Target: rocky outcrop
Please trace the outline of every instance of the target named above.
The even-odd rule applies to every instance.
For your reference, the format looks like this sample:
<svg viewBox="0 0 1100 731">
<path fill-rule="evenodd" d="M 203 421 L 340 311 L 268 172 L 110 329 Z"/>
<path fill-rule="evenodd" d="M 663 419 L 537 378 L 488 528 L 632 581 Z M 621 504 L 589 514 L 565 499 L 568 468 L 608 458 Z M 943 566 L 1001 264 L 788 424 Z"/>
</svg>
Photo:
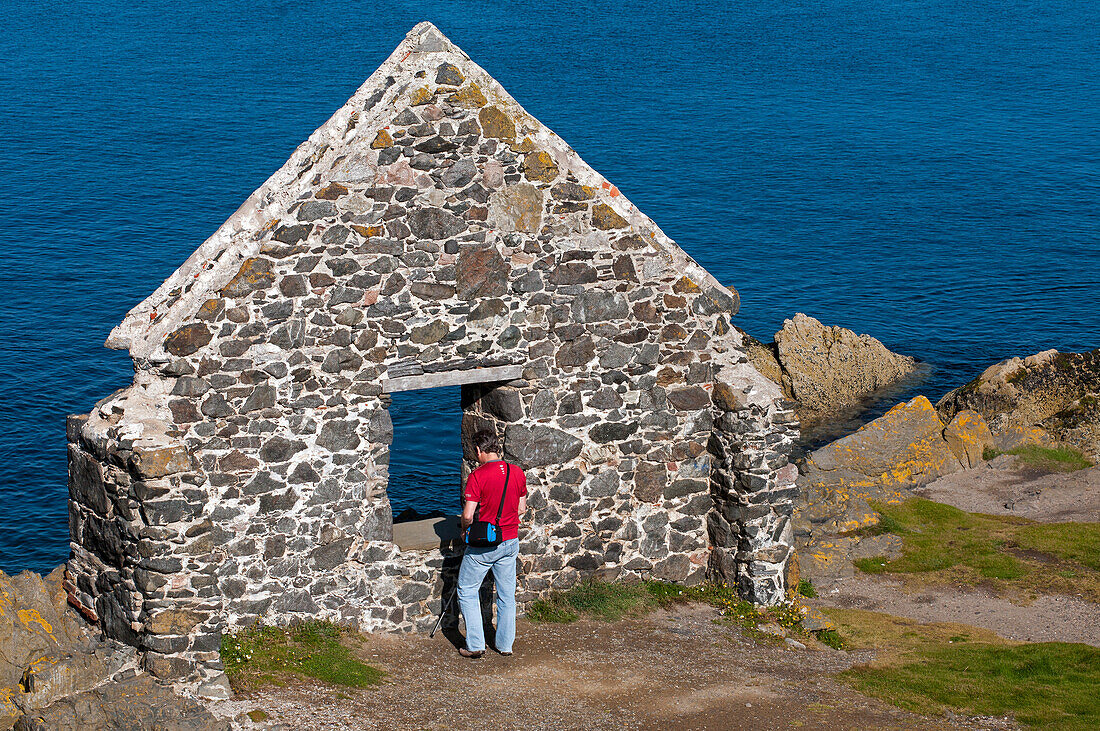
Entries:
<svg viewBox="0 0 1100 731">
<path fill-rule="evenodd" d="M 156 729 L 160 731 L 229 731 L 229 723 L 216 718 L 198 702 L 177 695 L 169 688 L 159 684 L 150 676 L 142 674 L 129 676 L 71 696 L 64 697 L 42 710 L 24 715 L 15 724 L 14 731 L 76 731 L 88 729 Z"/>
<path fill-rule="evenodd" d="M 980 413 L 988 423 L 998 449 L 1008 449 L 1023 442 L 1053 440 L 1069 443 L 1094 456 L 1100 453 L 1100 349 L 1082 353 L 1061 353 L 1055 350 L 1048 350 L 1024 358 L 1014 357 L 991 366 L 971 382 L 950 392 L 938 402 L 937 408 L 944 419 L 950 419 L 965 409 Z"/>
<path fill-rule="evenodd" d="M 826 414 L 839 408 L 856 404 L 867 395 L 899 380 L 912 373 L 916 365 L 914 358 L 891 352 L 878 340 L 868 335 L 859 335 L 840 327 L 822 325 L 818 320 L 800 313 L 785 321 L 783 327 L 775 336 L 776 350 L 791 392 L 808 418 L 815 414 Z"/>
<path fill-rule="evenodd" d="M 971 410 L 962 410 L 953 418 L 944 430 L 943 435 L 949 447 L 962 466 L 969 468 L 978 466 L 984 459 L 985 450 L 994 446 L 994 441 L 991 431 L 981 415 Z"/>
<path fill-rule="evenodd" d="M 747 350 L 751 362 L 760 372 L 780 385 L 787 398 L 797 401 L 799 418 L 804 424 L 823 421 L 843 409 L 857 405 L 869 395 L 911 375 L 917 368 L 917 359 L 890 351 L 878 340 L 868 335 L 859 335 L 845 328 L 824 325 L 819 321 L 800 312 L 786 321 L 770 346 L 745 335 Z"/>
<path fill-rule="evenodd" d="M 783 369 L 778 359 L 774 342 L 767 345 L 740 329 L 746 352 L 750 362 L 758 372 L 782 388 L 786 398 L 793 399 L 793 395 L 790 390 L 789 383 L 784 383 Z"/>
<path fill-rule="evenodd" d="M 919 396 L 896 407 L 852 434 L 814 451 L 809 457 L 803 470 L 804 482 L 810 490 L 881 500 L 895 500 L 901 498 L 900 489 L 926 483 L 959 468 L 959 463 L 942 435 L 945 427 L 926 396 Z"/>
<path fill-rule="evenodd" d="M 108 666 L 115 658 L 108 658 L 108 648 L 96 642 L 88 629 L 80 624 L 67 606 L 66 594 L 62 586 L 62 568 L 45 577 L 26 571 L 13 578 L 0 572 L 0 722 L 12 723 L 26 712 L 44 708 L 62 696 L 88 689 L 102 682 L 110 671 L 121 668 Z"/>
<path fill-rule="evenodd" d="M 138 657 L 134 648 L 109 640 L 103 640 L 68 603 L 63 566 L 43 577 L 28 570 L 12 578 L 0 571 L 0 728 L 33 729 L 83 729 L 116 728 L 215 729 L 226 728 L 199 704 L 175 694 L 171 688 L 156 684 L 152 678 L 138 671 Z"/>
<path fill-rule="evenodd" d="M 978 414 L 970 413 L 946 427 L 927 398 L 919 396 L 896 407 L 852 434 L 814 451 L 804 463 L 799 481 L 802 492 L 796 509 L 795 532 L 801 574 L 814 579 L 830 578 L 852 573 L 852 558 L 887 554 L 898 547 L 896 537 L 860 535 L 878 523 L 878 516 L 868 501 L 894 503 L 909 498 L 911 489 L 970 465 L 970 458 L 980 459 L 979 445 L 988 429 Z"/>
<path fill-rule="evenodd" d="M 1075 446 L 1090 455 L 1094 462 L 1100 461 L 1100 394 L 1090 393 L 1079 398 L 1071 405 L 1041 422 L 1038 427 L 1055 436 L 1058 440 Z"/>
</svg>

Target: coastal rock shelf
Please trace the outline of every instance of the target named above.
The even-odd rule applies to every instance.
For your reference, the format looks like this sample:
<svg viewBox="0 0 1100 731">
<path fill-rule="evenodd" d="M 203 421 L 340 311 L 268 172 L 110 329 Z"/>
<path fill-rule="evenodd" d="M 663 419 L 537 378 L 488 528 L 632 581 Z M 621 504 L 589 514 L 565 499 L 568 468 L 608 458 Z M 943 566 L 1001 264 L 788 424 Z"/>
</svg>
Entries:
<svg viewBox="0 0 1100 731">
<path fill-rule="evenodd" d="M 875 393 L 910 377 L 917 371 L 918 365 L 915 358 L 890 351 L 878 340 L 868 335 L 861 335 L 842 327 L 823 325 L 819 320 L 797 312 L 794 317 L 786 319 L 770 344 L 764 344 L 742 332 L 750 361 L 760 372 L 781 386 L 786 397 L 797 403 L 797 415 L 805 430 L 834 419 L 845 410 L 855 408 Z"/>
<path fill-rule="evenodd" d="M 946 394 L 936 405 L 945 421 L 968 409 L 980 413 L 988 423 L 998 449 L 1007 450 L 1029 442 L 1041 443 L 1052 441 L 1069 443 L 1095 459 L 1100 458 L 1100 348 L 1089 352 L 1069 353 L 1047 350 L 1022 358 L 1014 357 L 991 366 L 970 382 Z"/>
<path fill-rule="evenodd" d="M 519 598 L 525 602 L 589 576 L 730 582 L 756 603 L 783 599 L 797 471 L 787 458 L 799 430 L 792 403 L 748 362 L 742 337 L 730 324 L 739 298 L 702 269 L 653 223 L 430 24 L 419 24 L 346 104 L 155 292 L 113 330 L 107 345 L 128 350 L 135 364 L 134 383 L 69 421 L 71 557 L 65 582 L 70 601 L 108 634 L 145 651 L 145 666 L 162 677 L 205 677 L 218 674 L 221 633 L 251 622 L 325 618 L 372 630 L 416 630 L 430 625 L 462 555 L 454 537 L 396 542 L 387 488 L 391 424 L 389 392 L 461 383 L 464 443 L 475 429 L 490 427 L 503 437 L 505 456 L 528 470 L 530 510 L 521 536 Z"/>
</svg>

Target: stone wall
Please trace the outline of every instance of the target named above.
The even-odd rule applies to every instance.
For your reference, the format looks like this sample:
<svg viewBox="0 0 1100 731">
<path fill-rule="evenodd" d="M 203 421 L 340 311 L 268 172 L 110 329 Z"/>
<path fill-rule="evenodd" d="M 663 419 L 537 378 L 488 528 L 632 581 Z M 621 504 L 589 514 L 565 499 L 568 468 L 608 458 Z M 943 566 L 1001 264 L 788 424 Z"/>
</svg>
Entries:
<svg viewBox="0 0 1100 731">
<path fill-rule="evenodd" d="M 508 364 L 523 365 L 521 379 L 463 387 L 463 433 L 488 425 L 503 437 L 506 458 L 527 469 L 530 513 L 521 540 L 520 596 L 525 601 L 590 575 L 700 582 L 707 573 L 738 584 L 749 598 L 770 603 L 782 598 L 791 505 L 785 459 L 797 427 L 779 393 L 747 364 L 740 336 L 730 325 L 737 295 L 719 285 L 608 183 L 434 29 L 422 23 L 353 98 L 240 211 L 114 333 L 110 344 L 129 348 L 135 363 L 135 383 L 70 422 L 71 600 L 102 622 L 108 634 L 147 649 L 150 667 L 164 675 L 217 672 L 220 632 L 250 622 L 324 617 L 372 630 L 411 630 L 429 625 L 439 602 L 445 565 L 453 568 L 461 547 L 402 552 L 392 541 L 392 517 L 386 492 L 392 428 L 384 382 L 414 373 L 473 371 Z"/>
<path fill-rule="evenodd" d="M 786 596 L 786 565 L 791 555 L 793 507 L 799 492 L 797 485 L 798 467 L 790 461 L 792 448 L 799 435 L 794 402 L 783 399 L 777 384 L 763 377 L 747 362 L 720 369 L 713 388 L 713 400 L 716 416 L 709 449 L 715 457 L 711 493 L 714 505 L 707 518 L 712 549 L 710 555 L 711 578 L 737 587 L 743 597 L 757 603 L 772 604 Z"/>
</svg>

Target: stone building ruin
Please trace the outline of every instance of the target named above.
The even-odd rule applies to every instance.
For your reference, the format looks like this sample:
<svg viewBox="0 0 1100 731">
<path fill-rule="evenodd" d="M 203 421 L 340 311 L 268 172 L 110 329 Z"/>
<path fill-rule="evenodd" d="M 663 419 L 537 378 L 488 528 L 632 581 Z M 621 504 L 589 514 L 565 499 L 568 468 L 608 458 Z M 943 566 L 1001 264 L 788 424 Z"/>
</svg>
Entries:
<svg viewBox="0 0 1100 731">
<path fill-rule="evenodd" d="M 69 421 L 71 551 L 66 586 L 72 603 L 109 635 L 142 648 L 149 669 L 166 678 L 217 674 L 220 634 L 250 622 L 326 618 L 373 630 L 413 630 L 430 624 L 439 606 L 443 566 L 462 552 L 453 542 L 411 549 L 396 544 L 387 488 L 392 391 L 462 383 L 463 433 L 488 425 L 502 435 L 506 457 L 528 470 L 531 507 L 521 537 L 520 600 L 524 602 L 593 574 L 610 579 L 648 576 L 692 584 L 709 577 L 736 585 L 744 596 L 762 604 L 783 599 L 796 468 L 787 461 L 797 430 L 791 403 L 747 362 L 740 334 L 729 324 L 740 303 L 556 135 L 524 111 L 503 88 L 428 22 L 416 27 L 362 87 L 171 276 L 112 332 L 106 345 L 131 353 L 134 383 Z"/>
</svg>

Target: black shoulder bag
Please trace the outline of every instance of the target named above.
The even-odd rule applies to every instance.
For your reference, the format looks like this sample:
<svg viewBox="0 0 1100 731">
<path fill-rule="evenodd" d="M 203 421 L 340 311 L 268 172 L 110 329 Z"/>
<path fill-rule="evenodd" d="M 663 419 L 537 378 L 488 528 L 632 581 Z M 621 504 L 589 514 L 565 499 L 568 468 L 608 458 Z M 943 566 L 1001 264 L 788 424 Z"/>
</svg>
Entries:
<svg viewBox="0 0 1100 731">
<path fill-rule="evenodd" d="M 510 464 L 506 463 L 506 475 L 495 524 L 482 520 L 475 521 L 468 529 L 466 535 L 466 544 L 473 547 L 494 547 L 502 544 L 502 536 L 500 526 L 500 521 L 507 492 L 507 487 L 510 474 Z M 478 511 L 480 517 L 481 506 L 479 504 Z"/>
</svg>

